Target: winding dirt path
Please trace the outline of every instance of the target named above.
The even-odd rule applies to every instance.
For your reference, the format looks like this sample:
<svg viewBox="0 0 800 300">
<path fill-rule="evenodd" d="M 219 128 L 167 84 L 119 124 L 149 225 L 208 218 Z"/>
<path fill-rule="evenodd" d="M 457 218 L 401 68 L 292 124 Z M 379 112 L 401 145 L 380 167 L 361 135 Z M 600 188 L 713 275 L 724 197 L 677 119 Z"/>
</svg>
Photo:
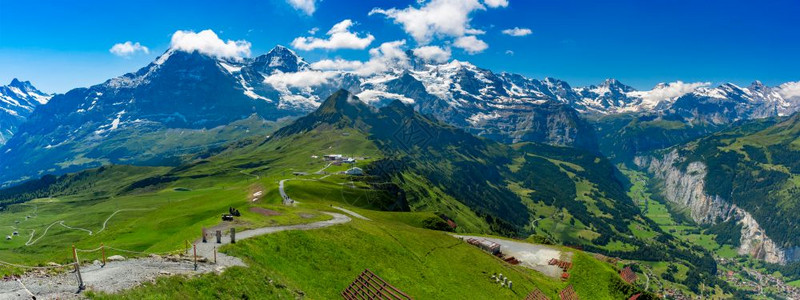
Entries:
<svg viewBox="0 0 800 300">
<path fill-rule="evenodd" d="M 224 237 L 221 244 L 214 243 L 214 238 L 209 239 L 207 244 L 200 240 L 196 241 L 198 257 L 205 257 L 208 262 L 198 263 L 196 271 L 193 261 L 182 259 L 170 260 L 157 256 L 108 262 L 104 267 L 97 263 L 81 266 L 81 274 L 86 288 L 91 290 L 112 293 L 131 288 L 145 282 L 153 282 L 157 277 L 181 274 L 193 274 L 213 272 L 221 272 L 226 268 L 232 266 L 247 266 L 240 258 L 216 252 L 217 263 L 213 264 L 214 254 L 218 247 L 230 243 L 230 237 Z M 29 291 L 39 299 L 82 299 L 84 294 L 78 293 L 78 283 L 76 274 L 69 272 L 62 272 L 54 276 L 36 272 L 26 274 L 18 281 L 0 281 L 0 299 L 25 299 Z M 259 228 L 245 231 L 236 234 L 237 241 L 263 235 L 290 230 L 312 230 L 350 222 L 351 218 L 340 213 L 322 212 L 333 217 L 332 219 L 313 223 Z"/>
</svg>

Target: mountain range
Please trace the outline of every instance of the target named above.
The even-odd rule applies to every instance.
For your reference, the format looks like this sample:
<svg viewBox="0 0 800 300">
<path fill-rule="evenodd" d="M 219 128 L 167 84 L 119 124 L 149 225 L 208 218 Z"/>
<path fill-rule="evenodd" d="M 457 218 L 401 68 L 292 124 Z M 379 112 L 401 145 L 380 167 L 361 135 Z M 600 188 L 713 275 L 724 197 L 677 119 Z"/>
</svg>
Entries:
<svg viewBox="0 0 800 300">
<path fill-rule="evenodd" d="M 351 91 L 366 102 L 379 107 L 396 99 L 409 104 L 416 110 L 478 135 L 504 142 L 539 142 L 597 150 L 598 143 L 591 117 L 632 113 L 670 115 L 688 123 L 720 124 L 746 119 L 790 114 L 798 109 L 799 97 L 784 96 L 780 87 L 767 87 L 757 82 L 746 89 L 727 83 L 715 88 L 701 87 L 683 94 L 664 91 L 676 89 L 669 84 L 663 84 L 650 91 L 638 91 L 611 78 L 596 86 L 574 88 L 564 81 L 551 78 L 539 80 L 516 74 L 498 73 L 456 60 L 444 63 L 427 62 L 408 52 L 403 56 L 385 62 L 385 69 L 367 74 L 357 71 L 328 71 L 316 69 L 288 48 L 277 46 L 266 54 L 252 58 L 237 59 L 213 57 L 202 53 L 170 49 L 144 68 L 88 88 L 79 88 L 52 97 L 40 92 L 27 83 L 16 81 L 3 89 L 3 139 L 17 133 L 0 150 L 1 182 L 8 182 L 40 176 L 46 173 L 62 173 L 107 163 L 161 164 L 176 161 L 181 155 L 198 149 L 145 141 L 135 144 L 110 142 L 137 136 L 155 136 L 166 130 L 203 134 L 245 120 L 256 122 L 238 126 L 268 128 L 270 123 L 301 116 L 317 108 L 326 96 L 341 88 Z M 213 142 L 220 143 L 228 137 L 218 136 Z M 142 148 L 149 148 L 160 148 L 143 154 Z M 252 134 L 266 134 L 266 131 L 253 130 Z"/>
<path fill-rule="evenodd" d="M 4 144 L 17 130 L 19 125 L 25 122 L 27 118 L 37 107 L 47 103 L 52 96 L 42 92 L 37 89 L 28 81 L 20 81 L 14 78 L 9 85 L 4 86 L 0 86 L 0 145 Z"/>
</svg>

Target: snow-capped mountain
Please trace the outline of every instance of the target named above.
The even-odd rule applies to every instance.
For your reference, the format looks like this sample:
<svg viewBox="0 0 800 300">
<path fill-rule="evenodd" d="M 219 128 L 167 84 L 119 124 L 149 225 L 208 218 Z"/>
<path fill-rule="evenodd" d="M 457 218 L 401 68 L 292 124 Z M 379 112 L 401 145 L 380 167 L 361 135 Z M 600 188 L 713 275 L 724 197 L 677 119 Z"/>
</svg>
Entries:
<svg viewBox="0 0 800 300">
<path fill-rule="evenodd" d="M 21 81 L 14 78 L 9 85 L 4 86 L 0 86 L 0 146 L 13 136 L 16 131 L 18 126 L 25 121 L 35 108 L 46 103 L 52 96 L 42 92 L 37 89 L 28 81 Z"/>
<path fill-rule="evenodd" d="M 581 114 L 651 113 L 662 112 L 679 116 L 687 120 L 699 120 L 717 123 L 741 119 L 791 114 L 800 108 L 800 83 L 789 83 L 776 87 L 767 87 L 759 83 L 743 88 L 730 84 L 714 87 L 679 82 L 659 85 L 648 91 L 638 91 L 613 79 L 587 87 L 572 87 L 566 82 L 554 78 L 534 79 L 517 74 L 497 73 L 457 60 L 441 63 L 425 61 L 408 52 L 365 63 L 357 70 L 325 70 L 316 68 L 288 48 L 279 46 L 265 54 L 252 58 L 222 58 L 198 52 L 170 49 L 148 65 L 133 73 L 126 74 L 88 88 L 78 88 L 52 98 L 18 81 L 3 89 L 5 95 L 28 93 L 24 100 L 4 96 L 3 103 L 14 103 L 30 116 L 0 150 L 0 182 L 40 176 L 45 173 L 61 173 L 106 163 L 151 164 L 171 164 L 180 155 L 196 152 L 178 143 L 167 143 L 171 139 L 155 138 L 165 132 L 202 135 L 244 120 L 276 121 L 288 117 L 297 117 L 314 110 L 332 93 L 343 87 L 369 104 L 380 106 L 399 100 L 426 114 L 475 134 L 505 142 L 529 141 L 594 149 L 598 148 L 594 130 Z M 213 143 L 224 143 L 225 137 L 217 136 Z"/>
<path fill-rule="evenodd" d="M 306 110 L 282 104 L 274 96 L 279 93 L 269 85 L 264 84 L 265 75 L 257 70 L 297 70 L 304 62 L 282 59 L 278 51 L 250 60 L 211 57 L 196 51 L 190 52 L 171 49 L 140 70 L 117 77 L 91 87 L 74 89 L 64 94 L 54 96 L 48 103 L 37 108 L 19 128 L 17 133 L 0 150 L 0 182 L 41 176 L 45 173 L 63 173 L 108 163 L 149 164 L 175 164 L 175 157 L 206 148 L 187 149 L 183 136 L 205 133 L 215 134 L 221 127 L 252 118 L 267 121 L 305 114 Z M 218 138 L 211 142 L 225 142 Z M 208 137 L 197 138 L 202 141 Z"/>
<path fill-rule="evenodd" d="M 418 65 L 412 69 L 395 71 L 395 74 L 382 74 L 366 79 L 361 86 L 360 98 L 379 105 L 387 100 L 399 99 L 411 105 L 420 112 L 432 115 L 444 121 L 473 133 L 504 142 L 534 141 L 560 145 L 565 145 L 594 148 L 596 143 L 590 126 L 580 118 L 576 111 L 564 103 L 553 101 L 547 96 L 559 92 L 551 91 L 544 93 L 525 85 L 541 84 L 517 75 L 503 74 L 498 75 L 489 70 L 479 68 L 469 63 L 455 60 L 447 63 Z M 511 83 L 510 79 L 516 79 L 518 83 Z"/>
<path fill-rule="evenodd" d="M 701 88 L 678 98 L 668 106 L 665 106 L 665 111 L 679 115 L 689 120 L 695 120 L 718 124 L 724 124 L 740 120 L 790 115 L 800 110 L 800 93 L 786 91 L 791 86 L 800 86 L 798 83 L 789 83 L 775 87 L 764 86 L 761 82 L 757 81 L 746 87 L 741 87 L 731 83 L 726 83 L 714 88 Z"/>
</svg>

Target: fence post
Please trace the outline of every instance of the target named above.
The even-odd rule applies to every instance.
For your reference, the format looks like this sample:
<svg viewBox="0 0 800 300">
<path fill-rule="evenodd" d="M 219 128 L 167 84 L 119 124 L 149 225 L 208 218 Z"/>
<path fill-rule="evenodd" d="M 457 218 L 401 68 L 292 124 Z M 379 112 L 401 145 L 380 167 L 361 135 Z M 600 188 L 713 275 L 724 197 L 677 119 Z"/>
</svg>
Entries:
<svg viewBox="0 0 800 300">
<path fill-rule="evenodd" d="M 101 243 L 102 259 L 102 266 L 100 267 L 104 267 L 106 264 L 106 257 L 104 243 Z"/>
<path fill-rule="evenodd" d="M 221 244 L 222 235 L 221 230 L 217 230 L 216 233 L 216 240 L 217 244 Z"/>
<path fill-rule="evenodd" d="M 217 256 L 216 245 L 213 249 L 214 257 L 214 264 L 217 264 Z"/>
<path fill-rule="evenodd" d="M 73 243 L 72 247 L 73 257 L 75 261 L 75 268 L 79 285 L 79 291 L 85 290 L 85 286 L 82 280 L 82 277 L 80 271 L 80 266 L 75 245 Z"/>
<path fill-rule="evenodd" d="M 207 242 L 206 234 L 206 230 L 204 226 L 202 229 L 202 242 L 205 243 Z"/>
<path fill-rule="evenodd" d="M 197 261 L 197 257 L 196 244 L 193 244 L 194 260 L 194 268 L 196 272 L 198 268 Z"/>
<path fill-rule="evenodd" d="M 231 244 L 234 244 L 235 242 L 235 228 L 231 228 L 230 230 L 231 236 Z"/>
</svg>

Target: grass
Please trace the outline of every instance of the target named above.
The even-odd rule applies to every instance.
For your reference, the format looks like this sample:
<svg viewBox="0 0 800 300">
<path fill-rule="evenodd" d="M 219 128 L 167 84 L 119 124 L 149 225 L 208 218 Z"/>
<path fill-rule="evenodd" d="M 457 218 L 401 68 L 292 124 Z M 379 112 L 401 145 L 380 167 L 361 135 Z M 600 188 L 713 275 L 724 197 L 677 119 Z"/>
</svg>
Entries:
<svg viewBox="0 0 800 300">
<path fill-rule="evenodd" d="M 312 231 L 287 231 L 245 240 L 223 247 L 223 251 L 243 259 L 250 267 L 234 267 L 219 275 L 208 274 L 191 277 L 167 277 L 115 295 L 88 294 L 99 299 L 128 299 L 295 298 L 324 299 L 335 298 L 361 271 L 368 268 L 405 292 L 417 298 L 522 298 L 535 287 L 554 299 L 566 285 L 572 284 L 582 299 L 615 299 L 630 295 L 619 289 L 617 273 L 613 267 L 575 249 L 573 275 L 567 283 L 523 267 L 510 265 L 476 248 L 438 231 L 420 228 L 427 218 L 435 217 L 434 212 L 444 212 L 456 220 L 461 232 L 484 233 L 489 231 L 485 220 L 422 177 L 403 173 L 408 188 L 424 190 L 431 199 L 413 203 L 412 212 L 379 212 L 366 186 L 343 175 L 313 174 L 327 165 L 325 161 L 311 157 L 334 153 L 380 159 L 380 152 L 359 132 L 313 131 L 302 137 L 273 141 L 262 145 L 257 138 L 249 145 L 223 152 L 211 161 L 198 161 L 192 166 L 175 171 L 180 180 L 129 192 L 115 192 L 99 198 L 84 194 L 38 200 L 4 211 L 0 220 L 10 221 L 21 218 L 37 210 L 36 216 L 18 229 L 35 229 L 38 233 L 54 221 L 65 220 L 71 226 L 97 231 L 107 217 L 117 210 L 137 208 L 150 210 L 120 212 L 112 218 L 104 232 L 90 236 L 84 232 L 56 226 L 34 246 L 25 247 L 22 239 L 14 239 L 12 244 L 1 244 L 0 259 L 39 265 L 48 261 L 65 262 L 69 260 L 69 246 L 73 243 L 82 249 L 96 248 L 101 242 L 120 248 L 140 251 L 159 252 L 183 249 L 184 241 L 197 239 L 202 228 L 219 224 L 219 215 L 231 207 L 237 207 L 244 215 L 234 224 L 241 229 L 270 225 L 310 222 L 327 218 L 321 211 L 334 211 L 330 205 L 340 205 L 367 216 L 373 221 L 354 219 L 349 223 Z M 296 207 L 283 207 L 278 192 L 278 181 L 288 178 L 286 192 L 301 203 Z M 514 290 L 502 289 L 488 278 L 493 273 L 503 273 L 514 282 Z M 578 231 L 567 231 L 573 239 L 592 239 L 591 233 L 579 222 L 575 222 Z M 281 212 L 279 216 L 266 217 L 249 211 L 249 207 L 261 207 Z M 561 220 L 553 226 L 564 227 L 573 216 L 560 209 Z M 264 197 L 257 202 L 250 201 L 254 190 L 263 190 Z M 327 172 L 338 172 L 348 167 L 328 167 Z M 148 175 L 164 174 L 165 169 L 153 169 Z M 311 175 L 293 177 L 295 171 Z M 93 260 L 91 254 L 82 259 Z M 5 268 L 3 272 L 19 272 Z"/>
<path fill-rule="evenodd" d="M 618 297 L 608 283 L 617 277 L 615 270 L 610 266 L 580 252 L 574 254 L 573 276 L 568 283 L 546 277 L 530 269 L 508 265 L 474 247 L 440 232 L 416 228 L 402 222 L 396 222 L 396 218 L 407 213 L 374 213 L 368 215 L 373 221 L 355 220 L 348 224 L 312 231 L 290 231 L 246 240 L 224 249 L 227 253 L 245 258 L 250 268 L 233 268 L 220 276 L 206 275 L 188 279 L 163 278 L 156 284 L 147 284 L 119 295 L 99 295 L 98 299 L 136 299 L 147 298 L 170 299 L 174 298 L 203 299 L 232 295 L 236 297 L 265 298 L 293 297 L 301 294 L 310 299 L 330 299 L 339 297 L 339 293 L 364 269 L 369 269 L 403 291 L 417 298 L 485 299 L 489 298 L 504 299 L 523 298 L 532 288 L 539 288 L 553 299 L 567 284 L 572 284 L 582 299 L 613 299 Z M 502 273 L 514 281 L 514 290 L 503 289 L 488 278 L 492 273 Z"/>
<path fill-rule="evenodd" d="M 787 284 L 794 287 L 800 288 L 800 280 L 797 280 L 789 282 Z"/>
</svg>

